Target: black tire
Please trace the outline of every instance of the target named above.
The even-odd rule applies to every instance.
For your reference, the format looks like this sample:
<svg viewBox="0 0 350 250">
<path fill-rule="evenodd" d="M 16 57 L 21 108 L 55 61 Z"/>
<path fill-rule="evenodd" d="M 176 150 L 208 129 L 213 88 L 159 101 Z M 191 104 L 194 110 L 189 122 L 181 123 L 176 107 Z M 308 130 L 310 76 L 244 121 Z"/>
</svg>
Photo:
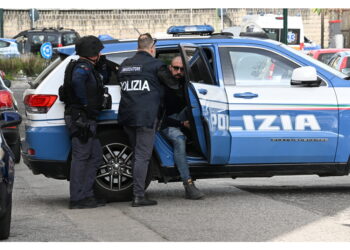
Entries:
<svg viewBox="0 0 350 250">
<path fill-rule="evenodd" d="M 129 201 L 132 199 L 133 183 L 131 161 L 132 151 L 128 141 L 127 137 L 122 130 L 112 129 L 114 130 L 104 130 L 99 133 L 99 137 L 103 150 L 104 165 L 103 163 L 98 170 L 94 187 L 95 196 L 105 198 L 108 202 Z M 145 185 L 146 189 L 148 187 L 152 179 L 152 172 L 148 171 L 146 178 Z"/>
<path fill-rule="evenodd" d="M 21 142 L 19 138 L 16 143 L 17 144 L 9 145 L 9 146 L 15 157 L 14 161 L 16 162 L 14 163 L 19 163 L 21 158 Z"/>
<path fill-rule="evenodd" d="M 10 201 L 6 211 L 4 215 L 1 217 L 0 218 L 0 240 L 4 240 L 8 238 L 10 234 L 11 217 L 12 211 L 12 197 L 10 197 Z"/>
</svg>

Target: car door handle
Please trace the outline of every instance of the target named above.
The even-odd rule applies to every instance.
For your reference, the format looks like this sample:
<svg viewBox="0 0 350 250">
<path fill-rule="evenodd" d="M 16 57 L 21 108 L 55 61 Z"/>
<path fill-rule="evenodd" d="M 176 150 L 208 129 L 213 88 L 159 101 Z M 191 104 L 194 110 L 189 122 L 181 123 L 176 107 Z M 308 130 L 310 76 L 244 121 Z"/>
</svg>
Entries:
<svg viewBox="0 0 350 250">
<path fill-rule="evenodd" d="M 208 91 L 205 89 L 198 89 L 198 92 L 203 95 L 206 95 Z"/>
<path fill-rule="evenodd" d="M 236 98 L 242 98 L 249 99 L 258 97 L 258 94 L 253 93 L 249 92 L 246 92 L 242 93 L 235 93 L 233 96 Z"/>
</svg>

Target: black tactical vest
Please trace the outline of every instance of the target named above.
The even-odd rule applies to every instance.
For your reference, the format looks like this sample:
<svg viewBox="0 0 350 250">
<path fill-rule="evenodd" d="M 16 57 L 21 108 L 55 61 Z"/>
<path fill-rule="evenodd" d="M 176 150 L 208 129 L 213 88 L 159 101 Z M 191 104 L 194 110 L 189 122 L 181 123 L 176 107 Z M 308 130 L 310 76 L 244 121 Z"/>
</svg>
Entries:
<svg viewBox="0 0 350 250">
<path fill-rule="evenodd" d="M 118 76 L 121 89 L 121 100 L 119 105 L 118 118 L 118 122 L 123 125 L 131 126 L 152 127 L 158 114 L 162 92 L 162 87 L 157 76 L 157 73 L 160 67 L 164 65 L 160 60 L 153 58 L 148 52 L 137 52 L 135 56 L 124 61 L 121 65 L 118 71 Z"/>
<path fill-rule="evenodd" d="M 81 66 L 90 68 L 90 73 L 87 82 L 85 83 L 88 102 L 86 109 L 88 117 L 95 120 L 99 113 L 102 108 L 104 89 L 103 83 L 100 75 L 94 68 L 93 64 L 84 59 L 80 59 L 76 61 L 73 60 L 68 64 L 65 72 L 64 83 L 62 88 L 60 88 L 60 99 L 66 104 L 66 110 L 65 114 L 69 114 L 72 108 L 82 109 L 83 105 L 79 101 L 74 92 L 72 86 L 72 75 L 75 68 Z M 62 92 L 62 98 L 61 96 Z"/>
</svg>

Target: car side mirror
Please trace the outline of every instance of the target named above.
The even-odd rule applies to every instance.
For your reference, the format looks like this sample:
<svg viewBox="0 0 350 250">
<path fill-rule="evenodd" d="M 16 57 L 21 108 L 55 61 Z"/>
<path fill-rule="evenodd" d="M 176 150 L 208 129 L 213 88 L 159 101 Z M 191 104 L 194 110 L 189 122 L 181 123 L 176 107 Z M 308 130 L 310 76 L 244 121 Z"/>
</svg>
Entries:
<svg viewBox="0 0 350 250">
<path fill-rule="evenodd" d="M 0 114 L 0 128 L 15 126 L 19 125 L 22 121 L 22 117 L 21 116 L 18 112 L 10 111 L 5 111 Z"/>
<path fill-rule="evenodd" d="M 303 86 L 308 87 L 319 87 L 321 83 L 321 81 L 317 76 L 316 70 L 314 67 L 308 66 L 304 66 L 306 67 L 302 67 L 294 69 L 292 75 L 291 81 L 291 85 Z"/>
</svg>

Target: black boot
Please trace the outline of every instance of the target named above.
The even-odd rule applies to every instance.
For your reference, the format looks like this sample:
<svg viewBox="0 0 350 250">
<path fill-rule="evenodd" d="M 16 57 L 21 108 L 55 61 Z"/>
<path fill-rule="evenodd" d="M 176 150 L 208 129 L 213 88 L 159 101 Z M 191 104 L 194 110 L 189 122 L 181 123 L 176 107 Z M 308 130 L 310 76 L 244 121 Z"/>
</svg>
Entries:
<svg viewBox="0 0 350 250">
<path fill-rule="evenodd" d="M 150 200 L 144 197 L 140 197 L 136 196 L 135 198 L 134 196 L 132 203 L 132 207 L 149 206 L 153 205 L 157 205 L 157 201 L 153 200 Z"/>
<path fill-rule="evenodd" d="M 98 207 L 98 205 L 95 200 L 93 200 L 90 198 L 86 198 L 81 200 L 75 201 L 70 201 L 70 205 L 69 206 L 70 209 L 79 209 L 94 208 Z"/>
<path fill-rule="evenodd" d="M 204 194 L 198 189 L 197 189 L 192 180 L 191 178 L 183 183 L 185 190 L 185 198 L 187 199 L 196 200 L 200 199 L 204 197 Z"/>
</svg>

